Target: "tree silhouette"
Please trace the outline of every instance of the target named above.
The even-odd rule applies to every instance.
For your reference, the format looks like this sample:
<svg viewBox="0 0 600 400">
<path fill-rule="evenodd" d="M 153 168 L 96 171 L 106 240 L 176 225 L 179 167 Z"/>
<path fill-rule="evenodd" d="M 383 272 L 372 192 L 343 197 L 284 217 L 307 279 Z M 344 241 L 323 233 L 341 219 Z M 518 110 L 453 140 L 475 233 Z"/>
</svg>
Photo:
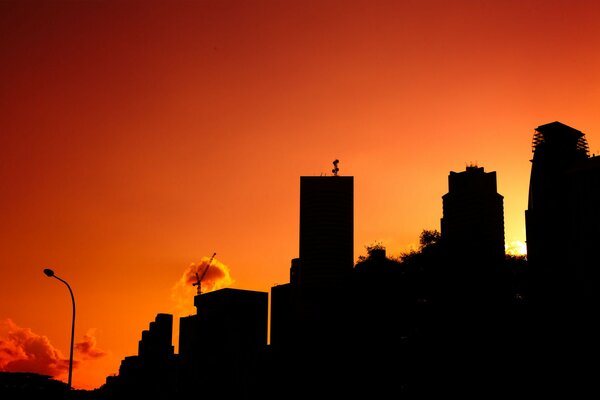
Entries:
<svg viewBox="0 0 600 400">
<path fill-rule="evenodd" d="M 437 230 L 430 230 L 424 229 L 421 233 L 419 238 L 420 248 L 421 251 L 429 246 L 433 245 L 438 244 L 441 239 L 441 233 Z"/>
</svg>

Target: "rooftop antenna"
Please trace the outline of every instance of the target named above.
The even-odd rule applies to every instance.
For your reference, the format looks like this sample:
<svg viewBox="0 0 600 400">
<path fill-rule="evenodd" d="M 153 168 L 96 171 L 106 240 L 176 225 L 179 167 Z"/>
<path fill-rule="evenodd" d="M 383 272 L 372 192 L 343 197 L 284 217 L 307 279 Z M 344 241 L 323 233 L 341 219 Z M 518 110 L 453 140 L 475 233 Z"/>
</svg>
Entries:
<svg viewBox="0 0 600 400">
<path fill-rule="evenodd" d="M 339 169 L 338 166 L 339 160 L 337 159 L 333 161 L 334 169 L 333 167 L 332 171 L 335 177 L 336 175 L 337 177 Z"/>
<path fill-rule="evenodd" d="M 196 282 L 191 285 L 196 286 L 197 286 L 197 295 L 201 294 L 201 280 L 203 279 L 207 272 L 213 260 L 216 255 L 215 251 L 208 262 L 206 267 L 203 272 L 201 278 L 196 271 L 196 274 L 195 272 L 196 278 Z"/>
</svg>

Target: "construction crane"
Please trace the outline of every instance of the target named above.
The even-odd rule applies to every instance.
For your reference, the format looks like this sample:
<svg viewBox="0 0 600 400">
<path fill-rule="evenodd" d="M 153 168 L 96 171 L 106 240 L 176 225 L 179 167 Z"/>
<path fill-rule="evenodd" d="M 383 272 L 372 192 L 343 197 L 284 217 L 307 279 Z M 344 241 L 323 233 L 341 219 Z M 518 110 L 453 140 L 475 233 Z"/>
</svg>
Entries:
<svg viewBox="0 0 600 400">
<path fill-rule="evenodd" d="M 196 282 L 192 284 L 194 285 L 192 286 L 197 286 L 197 295 L 201 294 L 201 282 L 204 277 L 206 274 L 213 260 L 216 255 L 216 251 L 211 257 L 208 262 L 207 265 L 202 274 L 202 276 L 199 276 L 197 272 L 195 273 L 196 277 Z"/>
</svg>

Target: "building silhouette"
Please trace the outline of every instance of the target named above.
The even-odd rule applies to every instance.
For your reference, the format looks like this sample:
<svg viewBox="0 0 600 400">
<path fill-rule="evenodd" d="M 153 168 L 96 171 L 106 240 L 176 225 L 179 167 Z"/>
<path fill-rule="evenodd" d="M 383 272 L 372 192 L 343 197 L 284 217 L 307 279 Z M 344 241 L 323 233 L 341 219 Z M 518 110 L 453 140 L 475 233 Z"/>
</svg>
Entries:
<svg viewBox="0 0 600 400">
<path fill-rule="evenodd" d="M 596 157 L 590 157 L 586 138 L 583 132 L 557 121 L 536 127 L 533 137 L 533 154 L 531 169 L 528 204 L 525 214 L 528 262 L 531 270 L 532 300 L 541 304 L 558 303 L 562 304 L 588 302 L 592 300 L 594 288 L 597 284 L 597 245 L 600 234 L 600 218 L 598 204 L 600 204 L 600 163 Z"/>
<path fill-rule="evenodd" d="M 333 326 L 338 325 L 347 306 L 349 285 L 352 277 L 354 262 L 354 197 L 353 188 L 354 180 L 352 176 L 338 176 L 337 172 L 332 176 L 301 176 L 300 184 L 299 257 L 292 260 L 290 271 L 290 284 L 280 285 L 272 289 L 272 341 L 274 345 L 305 342 L 322 341 Z M 333 340 L 338 340 L 337 334 L 333 334 Z"/>
<path fill-rule="evenodd" d="M 566 190 L 568 207 L 570 211 L 568 216 L 566 229 L 568 241 L 567 246 L 569 256 L 565 263 L 573 268 L 574 291 L 573 296 L 578 304 L 591 305 L 598 303 L 598 247 L 600 235 L 600 178 L 600 156 L 588 157 L 565 174 L 568 185 Z"/>
<path fill-rule="evenodd" d="M 174 399 L 196 397 L 252 399 L 365 396 L 371 398 L 396 397 L 415 399 L 455 396 L 484 398 L 493 396 L 538 398 L 553 395 L 577 398 L 595 389 L 595 375 L 580 358 L 596 359 L 598 330 L 595 326 L 597 281 L 597 245 L 600 233 L 600 157 L 589 157 L 584 133 L 557 122 L 536 127 L 526 224 L 529 257 L 511 265 L 504 252 L 503 196 L 497 192 L 496 172 L 485 172 L 484 167 L 468 166 L 465 171 L 448 173 L 448 192 L 442 196 L 441 231 L 422 231 L 421 249 L 390 259 L 381 245 L 367 247 L 368 255 L 353 263 L 354 177 L 339 176 L 336 162 L 333 176 L 300 177 L 299 257 L 291 259 L 289 282 L 271 287 L 270 322 L 268 318 L 268 293 L 228 288 L 194 296 L 197 314 L 180 318 L 179 354 L 172 354 L 172 315 L 159 313 L 139 342 L 138 355 L 124 358 L 118 376 L 108 378 L 97 398 L 115 399 L 157 395 Z M 510 274 L 514 266 L 527 269 L 518 273 L 519 285 L 518 298 Z"/>
<path fill-rule="evenodd" d="M 529 306 L 527 310 L 527 320 L 523 327 L 527 335 L 524 341 L 528 346 L 529 353 L 536 356 L 535 366 L 548 382 L 555 382 L 554 390 L 582 394 L 592 391 L 594 386 L 591 371 L 579 361 L 583 355 L 596 358 L 598 354 L 597 337 L 599 332 L 593 319 L 597 314 L 598 256 L 597 250 L 600 228 L 600 163 L 597 157 L 590 157 L 586 138 L 583 132 L 556 121 L 538 127 L 534 130 L 528 205 L 525 213 L 528 263 L 529 267 Z"/>
<path fill-rule="evenodd" d="M 172 343 L 173 319 L 172 314 L 159 313 L 149 325 L 149 329 L 142 331 L 142 336 L 138 343 L 138 354 L 125 357 L 121 362 L 118 376 L 107 377 L 107 384 L 101 391 L 111 398 L 128 398 L 135 395 L 159 395 L 163 396 L 176 392 L 176 357 Z"/>
<path fill-rule="evenodd" d="M 299 312 L 297 302 L 299 296 L 298 281 L 297 277 L 300 260 L 299 258 L 294 258 L 291 263 L 290 272 L 290 283 L 279 284 L 271 288 L 271 308 L 270 315 L 271 319 L 270 330 L 270 343 L 271 347 L 280 348 L 286 348 L 292 346 L 298 339 L 298 332 L 295 327 L 298 323 L 297 321 Z"/>
<path fill-rule="evenodd" d="M 260 373 L 267 341 L 268 317 L 268 293 L 257 291 L 226 288 L 211 292 L 199 294 L 194 297 L 194 304 L 197 310 L 195 315 L 180 318 L 178 392 L 183 395 L 195 395 L 199 392 L 208 397 L 223 397 L 241 399 L 251 399 L 253 394 L 258 390 L 257 385 L 265 379 Z"/>
<path fill-rule="evenodd" d="M 352 339 L 351 321 L 352 283 L 354 260 L 354 176 L 338 176 L 336 167 L 332 176 L 301 176 L 300 184 L 299 257 L 292 260 L 289 283 L 271 287 L 271 340 L 272 374 L 277 387 L 282 388 L 299 385 L 294 398 L 309 394 L 318 388 L 323 392 L 341 394 L 339 385 L 332 386 L 331 381 L 344 375 L 344 370 L 358 360 L 347 359 Z"/>
<path fill-rule="evenodd" d="M 503 196 L 497 192 L 496 172 L 485 172 L 483 167 L 473 166 L 467 166 L 464 172 L 450 172 L 448 179 L 448 192 L 442 196 L 443 204 L 443 216 L 441 220 L 441 234 L 443 239 L 449 247 L 469 256 L 470 255 L 477 257 L 475 261 L 483 265 L 500 262 L 504 259 L 505 251 L 503 201 Z"/>
<path fill-rule="evenodd" d="M 480 302 L 486 297 L 499 295 L 493 288 L 500 278 L 500 272 L 505 256 L 503 196 L 497 190 L 496 172 L 485 172 L 484 168 L 472 165 L 461 172 L 450 172 L 448 178 L 448 192 L 442 196 L 443 208 L 443 215 L 441 219 L 441 238 L 451 267 L 447 279 L 447 284 L 456 297 L 462 297 L 471 302 L 476 297 Z"/>
<path fill-rule="evenodd" d="M 352 176 L 301 176 L 300 181 L 300 194 L 299 275 L 299 284 L 303 287 L 307 288 L 339 286 L 349 279 L 354 263 L 354 217 L 353 213 L 354 201 L 353 184 L 354 180 Z"/>
</svg>

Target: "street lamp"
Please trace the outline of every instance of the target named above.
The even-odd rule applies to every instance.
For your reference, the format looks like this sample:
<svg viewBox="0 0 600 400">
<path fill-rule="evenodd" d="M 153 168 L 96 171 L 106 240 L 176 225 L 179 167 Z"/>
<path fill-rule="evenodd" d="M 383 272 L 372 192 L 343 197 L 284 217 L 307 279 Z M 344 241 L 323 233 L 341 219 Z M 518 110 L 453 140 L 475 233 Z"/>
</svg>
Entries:
<svg viewBox="0 0 600 400">
<path fill-rule="evenodd" d="M 69 366 L 68 383 L 68 390 L 71 390 L 72 384 L 72 376 L 73 356 L 74 338 L 75 316 L 75 302 L 73 293 L 70 286 L 66 281 L 55 275 L 53 270 L 49 269 L 44 269 L 43 271 L 45 275 L 49 277 L 53 277 L 64 283 L 67 287 L 69 291 L 72 301 L 72 326 L 71 331 L 70 354 Z"/>
</svg>

